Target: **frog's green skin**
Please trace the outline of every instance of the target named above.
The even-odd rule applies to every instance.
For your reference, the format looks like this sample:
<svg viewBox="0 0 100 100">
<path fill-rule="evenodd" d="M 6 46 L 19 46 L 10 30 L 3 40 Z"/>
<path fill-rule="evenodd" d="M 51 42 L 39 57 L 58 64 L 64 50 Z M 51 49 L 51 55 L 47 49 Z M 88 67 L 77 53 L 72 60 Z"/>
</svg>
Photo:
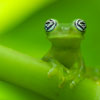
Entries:
<svg viewBox="0 0 100 100">
<path fill-rule="evenodd" d="M 52 46 L 48 53 L 43 57 L 43 60 L 51 64 L 52 66 L 51 70 L 48 73 L 49 77 L 50 76 L 57 74 L 60 74 L 61 77 L 61 79 L 60 88 L 65 82 L 65 80 L 70 80 L 70 86 L 72 86 L 72 87 L 78 83 L 80 81 L 81 77 L 81 76 L 84 72 L 85 71 L 85 67 L 83 61 L 80 48 L 81 42 L 84 37 L 85 30 L 83 31 L 78 30 L 75 25 L 75 21 L 71 22 L 73 23 L 68 24 L 64 24 L 58 23 L 56 20 L 57 24 L 54 28 L 55 29 L 50 30 L 46 32 L 48 40 L 52 43 Z M 63 74 L 62 76 L 61 74 L 62 72 Z"/>
</svg>

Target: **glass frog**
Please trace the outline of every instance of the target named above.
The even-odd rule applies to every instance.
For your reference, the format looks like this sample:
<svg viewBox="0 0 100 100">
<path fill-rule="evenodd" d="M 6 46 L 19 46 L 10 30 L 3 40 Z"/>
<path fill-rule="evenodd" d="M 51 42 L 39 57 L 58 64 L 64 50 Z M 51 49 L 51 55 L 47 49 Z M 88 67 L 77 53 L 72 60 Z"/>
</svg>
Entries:
<svg viewBox="0 0 100 100">
<path fill-rule="evenodd" d="M 46 35 L 48 39 L 51 43 L 52 45 L 49 51 L 42 59 L 50 64 L 51 64 L 52 68 L 49 70 L 48 75 L 50 77 L 55 75 L 59 75 L 60 79 L 59 87 L 63 87 L 63 85 L 67 82 L 65 81 L 69 81 L 71 87 L 72 87 L 76 86 L 77 82 L 78 84 L 81 79 L 81 75 L 82 76 L 85 70 L 85 65 L 82 57 L 80 48 L 81 44 L 81 42 L 84 38 L 85 31 L 86 29 L 86 25 L 85 21 L 81 20 L 82 19 L 77 19 L 72 22 L 73 23 L 67 24 L 63 24 L 58 22 L 58 21 L 54 19 L 50 19 L 46 21 L 45 26 Z"/>
</svg>

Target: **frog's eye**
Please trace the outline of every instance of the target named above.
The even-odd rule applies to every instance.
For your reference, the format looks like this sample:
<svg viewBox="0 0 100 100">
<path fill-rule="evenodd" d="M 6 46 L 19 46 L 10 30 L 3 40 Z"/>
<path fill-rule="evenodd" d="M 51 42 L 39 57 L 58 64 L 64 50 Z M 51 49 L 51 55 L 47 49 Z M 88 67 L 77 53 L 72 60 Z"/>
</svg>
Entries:
<svg viewBox="0 0 100 100">
<path fill-rule="evenodd" d="M 84 32 L 86 28 L 86 23 L 82 20 L 81 19 L 77 19 L 74 23 L 75 26 L 79 31 Z"/>
<path fill-rule="evenodd" d="M 49 32 L 55 29 L 55 28 L 57 24 L 56 20 L 52 19 L 50 19 L 46 21 L 45 25 L 45 29 L 48 33 Z"/>
</svg>

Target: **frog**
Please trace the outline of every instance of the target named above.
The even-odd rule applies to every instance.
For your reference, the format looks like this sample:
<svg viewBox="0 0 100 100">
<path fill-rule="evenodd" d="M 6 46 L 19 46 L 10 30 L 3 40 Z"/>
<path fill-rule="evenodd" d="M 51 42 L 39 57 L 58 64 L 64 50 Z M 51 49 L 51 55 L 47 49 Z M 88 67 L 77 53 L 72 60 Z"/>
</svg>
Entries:
<svg viewBox="0 0 100 100">
<path fill-rule="evenodd" d="M 45 31 L 47 39 L 51 42 L 51 47 L 49 51 L 42 57 L 42 60 L 50 64 L 51 66 L 51 67 L 48 73 L 48 77 L 52 77 L 56 75 L 59 75 L 59 81 L 60 79 L 59 86 L 60 88 L 63 87 L 66 82 L 69 82 L 69 84 L 71 88 L 74 87 L 80 82 L 82 75 L 84 75 L 85 71 L 85 65 L 81 51 L 81 43 L 85 36 L 87 26 L 85 21 L 81 19 L 76 19 L 70 23 L 60 23 L 55 19 L 48 19 L 45 23 Z"/>
</svg>

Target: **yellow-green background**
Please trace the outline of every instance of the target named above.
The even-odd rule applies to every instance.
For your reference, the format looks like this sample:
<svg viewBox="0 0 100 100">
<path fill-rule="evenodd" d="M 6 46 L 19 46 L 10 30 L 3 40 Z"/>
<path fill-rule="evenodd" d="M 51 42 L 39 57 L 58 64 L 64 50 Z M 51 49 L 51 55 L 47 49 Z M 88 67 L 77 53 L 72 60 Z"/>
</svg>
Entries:
<svg viewBox="0 0 100 100">
<path fill-rule="evenodd" d="M 100 1 L 98 0 L 24 0 L 14 0 L 16 1 L 10 0 L 1 0 L 0 3 L 0 44 L 4 45 L 11 48 L 15 49 L 21 52 L 25 53 L 34 57 L 38 57 L 39 58 L 50 48 L 50 44 L 47 40 L 45 35 L 44 26 L 45 21 L 50 18 L 54 18 L 58 20 L 59 22 L 64 23 L 72 22 L 75 18 L 81 18 L 85 20 L 87 24 L 87 31 L 85 36 L 85 40 L 83 41 L 82 50 L 85 61 L 87 65 L 100 65 L 100 27 Z"/>
</svg>

